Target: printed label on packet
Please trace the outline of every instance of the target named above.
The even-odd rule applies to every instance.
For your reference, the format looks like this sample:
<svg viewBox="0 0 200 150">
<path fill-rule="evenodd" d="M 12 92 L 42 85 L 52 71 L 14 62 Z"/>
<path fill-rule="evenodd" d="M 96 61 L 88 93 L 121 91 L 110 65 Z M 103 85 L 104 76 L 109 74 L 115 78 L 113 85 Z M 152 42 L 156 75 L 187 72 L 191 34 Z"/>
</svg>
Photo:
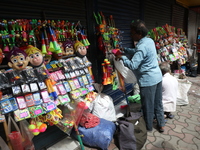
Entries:
<svg viewBox="0 0 200 150">
<path fill-rule="evenodd" d="M 47 103 L 43 103 L 42 106 L 44 109 L 46 113 L 47 113 L 57 108 L 55 103 L 52 101 L 51 101 Z"/>
<path fill-rule="evenodd" d="M 49 96 L 49 93 L 46 91 L 42 91 L 41 93 L 44 104 L 45 103 L 49 102 L 51 100 Z"/>
<path fill-rule="evenodd" d="M 30 113 L 31 117 L 35 118 L 36 117 L 40 115 L 44 114 L 44 113 L 43 109 L 41 105 L 36 106 L 28 107 L 28 109 Z"/>
<path fill-rule="evenodd" d="M 19 121 L 30 118 L 31 116 L 28 109 L 26 107 L 25 109 L 19 110 L 19 109 L 15 111 L 14 112 L 14 117 L 15 121 Z"/>
<path fill-rule="evenodd" d="M 6 100 L 0 101 L 1 111 L 2 109 L 2 114 L 5 114 L 11 112 L 13 109 L 11 104 L 9 100 L 8 99 L 4 99 Z"/>
<path fill-rule="evenodd" d="M 68 81 L 72 90 L 75 90 L 76 88 L 75 84 L 74 84 L 73 80 L 70 80 Z"/>
<path fill-rule="evenodd" d="M 84 76 L 82 76 L 83 81 L 85 85 L 89 84 L 87 78 L 85 74 Z"/>
<path fill-rule="evenodd" d="M 66 81 L 64 81 L 63 84 L 67 92 L 70 92 L 71 90 L 71 89 L 68 82 Z"/>
</svg>

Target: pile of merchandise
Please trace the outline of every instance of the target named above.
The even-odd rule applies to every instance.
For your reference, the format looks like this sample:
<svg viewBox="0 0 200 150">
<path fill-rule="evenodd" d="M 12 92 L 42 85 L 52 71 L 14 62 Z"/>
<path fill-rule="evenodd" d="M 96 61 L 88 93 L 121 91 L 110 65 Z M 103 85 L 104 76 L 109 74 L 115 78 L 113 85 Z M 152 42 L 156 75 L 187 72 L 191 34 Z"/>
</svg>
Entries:
<svg viewBox="0 0 200 150">
<path fill-rule="evenodd" d="M 154 28 L 149 31 L 148 36 L 152 38 L 155 42 L 156 47 L 158 55 L 158 59 L 159 63 L 165 61 L 172 63 L 176 61 L 177 61 L 178 65 L 180 66 L 184 64 L 188 61 L 188 53 L 187 49 L 189 48 L 188 46 L 188 42 L 185 33 L 181 28 L 176 28 L 167 24 L 165 26 L 159 27 Z"/>
</svg>

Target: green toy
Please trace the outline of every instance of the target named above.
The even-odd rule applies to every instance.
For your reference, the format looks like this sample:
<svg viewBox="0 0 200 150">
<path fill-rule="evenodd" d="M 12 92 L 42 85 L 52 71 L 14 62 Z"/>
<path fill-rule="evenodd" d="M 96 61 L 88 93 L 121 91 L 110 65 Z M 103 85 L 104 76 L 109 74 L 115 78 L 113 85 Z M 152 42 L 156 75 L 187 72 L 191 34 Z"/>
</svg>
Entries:
<svg viewBox="0 0 200 150">
<path fill-rule="evenodd" d="M 141 100 L 141 98 L 139 94 L 135 94 L 137 95 L 130 96 L 128 97 L 128 101 L 132 103 L 136 102 L 137 103 L 141 104 L 140 98 Z"/>
</svg>

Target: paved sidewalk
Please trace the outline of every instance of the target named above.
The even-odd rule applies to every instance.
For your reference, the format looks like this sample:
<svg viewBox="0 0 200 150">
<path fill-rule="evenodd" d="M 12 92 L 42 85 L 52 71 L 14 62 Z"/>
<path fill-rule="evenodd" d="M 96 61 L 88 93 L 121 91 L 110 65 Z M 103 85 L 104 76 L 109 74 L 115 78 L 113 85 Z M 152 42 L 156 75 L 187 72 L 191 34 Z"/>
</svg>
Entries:
<svg viewBox="0 0 200 150">
<path fill-rule="evenodd" d="M 176 116 L 172 119 L 168 119 L 168 120 L 165 127 L 165 132 L 163 133 L 159 133 L 155 128 L 150 134 L 148 131 L 148 135 L 147 140 L 142 150 L 200 150 L 200 75 L 196 77 L 187 77 L 187 78 L 191 83 L 192 81 L 192 85 L 188 93 L 188 96 L 189 104 L 185 106 L 177 106 L 177 110 L 173 114 Z M 109 150 L 118 150 L 118 149 L 112 142 L 109 147 Z M 95 150 L 97 149 L 86 148 L 86 150 Z"/>
<path fill-rule="evenodd" d="M 148 135 L 147 140 L 145 144 L 142 149 L 143 150 L 200 150 L 200 75 L 196 77 L 187 77 L 190 82 L 192 82 L 192 85 L 188 93 L 189 104 L 184 106 L 177 106 L 177 110 L 173 114 L 176 116 L 172 119 L 168 119 L 168 120 L 165 127 L 165 131 L 164 133 L 160 133 L 155 129 L 154 128 L 152 132 L 148 132 Z M 80 150 L 80 146 L 79 148 L 77 141 L 76 143 L 75 149 L 68 145 L 69 146 L 67 146 L 63 144 L 59 144 L 60 146 L 56 147 L 55 150 L 56 150 L 60 149 L 57 147 L 63 146 L 65 150 Z M 114 145 L 113 141 L 109 146 L 108 150 L 120 150 Z M 85 147 L 85 150 L 97 150 L 97 149 Z M 52 148 L 47 149 L 50 150 L 54 150 L 53 146 Z M 65 142 L 63 141 L 66 145 L 66 140 Z"/>
</svg>

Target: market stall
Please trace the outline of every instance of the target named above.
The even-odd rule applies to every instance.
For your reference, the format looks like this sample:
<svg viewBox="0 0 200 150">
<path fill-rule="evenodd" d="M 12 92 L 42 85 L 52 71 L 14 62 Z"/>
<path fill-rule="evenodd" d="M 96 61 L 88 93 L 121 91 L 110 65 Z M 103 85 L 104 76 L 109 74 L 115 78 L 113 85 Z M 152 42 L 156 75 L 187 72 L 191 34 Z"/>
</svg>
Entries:
<svg viewBox="0 0 200 150">
<path fill-rule="evenodd" d="M 90 44 L 87 39 L 87 38 L 79 20 L 76 24 L 62 20 L 38 20 L 34 19 L 30 20 L 26 19 L 17 19 L 15 20 L 1 20 L 1 52 L 3 61 L 7 63 L 1 67 L 1 71 L 0 75 L 1 79 L 1 84 L 0 88 L 1 92 L 1 98 L 0 102 L 1 112 L 1 122 L 3 122 L 6 135 L 9 143 L 11 142 L 12 148 L 15 149 L 15 148 L 9 136 L 17 129 L 10 128 L 12 123 L 16 125 L 25 120 L 28 120 L 28 126 L 24 127 L 30 131 L 35 136 L 36 136 L 43 132 L 50 126 L 56 126 L 66 134 L 70 134 L 72 128 L 78 126 L 81 116 L 83 112 L 95 98 L 95 94 L 93 85 L 94 81 L 91 69 L 91 62 L 86 58 L 87 48 Z M 7 119 L 13 121 L 8 123 L 8 127 L 6 121 Z"/>
</svg>

